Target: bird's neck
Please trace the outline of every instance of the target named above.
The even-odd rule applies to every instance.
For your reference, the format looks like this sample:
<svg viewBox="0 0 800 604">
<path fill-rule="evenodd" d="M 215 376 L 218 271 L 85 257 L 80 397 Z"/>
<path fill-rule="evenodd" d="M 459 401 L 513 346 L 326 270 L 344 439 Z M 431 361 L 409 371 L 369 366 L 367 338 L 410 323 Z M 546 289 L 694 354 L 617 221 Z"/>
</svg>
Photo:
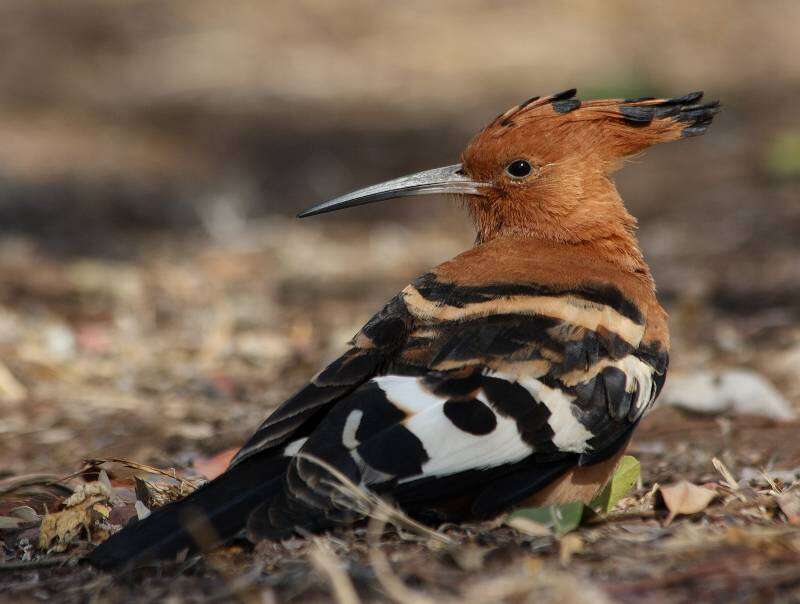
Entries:
<svg viewBox="0 0 800 604">
<path fill-rule="evenodd" d="M 544 246 L 556 246 L 574 249 L 575 253 L 603 260 L 652 282 L 650 271 L 641 251 L 635 234 L 637 226 L 636 220 L 626 209 L 612 182 L 606 181 L 605 186 L 594 188 L 591 196 L 583 199 L 562 199 L 532 200 L 528 203 L 506 203 L 502 200 L 489 203 L 479 201 L 469 206 L 477 231 L 476 245 L 502 238 L 527 239 L 535 246 L 538 241 Z"/>
</svg>

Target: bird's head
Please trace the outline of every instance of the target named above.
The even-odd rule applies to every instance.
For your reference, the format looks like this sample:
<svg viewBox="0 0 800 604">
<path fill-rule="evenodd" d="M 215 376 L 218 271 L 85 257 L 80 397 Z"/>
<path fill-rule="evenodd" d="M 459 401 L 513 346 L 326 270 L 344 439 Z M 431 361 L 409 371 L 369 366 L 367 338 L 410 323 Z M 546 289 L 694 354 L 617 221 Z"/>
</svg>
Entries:
<svg viewBox="0 0 800 604">
<path fill-rule="evenodd" d="M 626 157 L 633 155 L 656 143 L 702 134 L 720 109 L 717 102 L 698 104 L 703 94 L 699 92 L 671 99 L 617 99 L 582 101 L 574 98 L 576 90 L 569 90 L 543 98 L 535 97 L 502 113 L 474 137 L 462 154 L 461 163 L 414 174 L 352 192 L 325 202 L 300 213 L 302 217 L 396 197 L 440 193 L 461 195 L 474 218 L 480 242 L 504 235 L 527 236 L 568 243 L 632 237 L 636 220 L 626 211 L 610 177 Z"/>
</svg>

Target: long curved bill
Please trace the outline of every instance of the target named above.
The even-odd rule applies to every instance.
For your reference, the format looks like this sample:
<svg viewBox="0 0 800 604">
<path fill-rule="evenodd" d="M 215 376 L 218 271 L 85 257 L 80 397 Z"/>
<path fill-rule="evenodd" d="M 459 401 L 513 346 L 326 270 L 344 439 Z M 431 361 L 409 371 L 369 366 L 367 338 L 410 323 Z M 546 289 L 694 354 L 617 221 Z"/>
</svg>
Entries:
<svg viewBox="0 0 800 604">
<path fill-rule="evenodd" d="M 298 214 L 298 218 L 301 218 L 389 199 L 410 196 L 447 193 L 458 194 L 481 195 L 481 187 L 486 187 L 485 183 L 476 182 L 463 174 L 461 163 L 448 166 L 437 168 L 405 176 L 351 192 L 316 205 Z"/>
</svg>

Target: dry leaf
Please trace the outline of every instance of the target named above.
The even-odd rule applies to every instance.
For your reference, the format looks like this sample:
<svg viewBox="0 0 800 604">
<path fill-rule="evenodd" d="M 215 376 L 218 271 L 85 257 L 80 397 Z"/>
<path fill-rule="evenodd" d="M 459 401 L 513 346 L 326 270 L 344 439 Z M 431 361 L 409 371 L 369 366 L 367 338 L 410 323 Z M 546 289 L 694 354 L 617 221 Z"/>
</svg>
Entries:
<svg viewBox="0 0 800 604">
<path fill-rule="evenodd" d="M 73 494 L 66 498 L 63 502 L 64 507 L 68 508 L 76 506 L 84 502 L 88 499 L 99 497 L 102 499 L 107 499 L 112 495 L 108 488 L 103 482 L 96 481 L 94 482 L 80 484 L 75 490 Z"/>
<path fill-rule="evenodd" d="M 781 510 L 786 515 L 788 523 L 796 526 L 800 524 L 800 492 L 795 490 L 783 493 L 777 497 L 777 502 Z"/>
<path fill-rule="evenodd" d="M 40 531 L 39 545 L 40 549 L 56 552 L 63 552 L 83 531 L 90 532 L 92 522 L 91 507 L 81 506 L 46 515 L 43 519 Z"/>
<path fill-rule="evenodd" d="M 30 506 L 23 505 L 12 509 L 10 512 L 11 516 L 18 518 L 26 522 L 38 522 L 40 518 L 39 514 Z"/>
<path fill-rule="evenodd" d="M 111 508 L 107 505 L 111 494 L 105 483 L 96 481 L 79 485 L 75 492 L 63 502 L 64 510 L 46 515 L 42 520 L 39 538 L 39 548 L 51 552 L 63 552 L 84 533 L 90 538 L 93 528 L 109 517 Z"/>
<path fill-rule="evenodd" d="M 206 481 L 199 479 L 165 480 L 146 480 L 137 476 L 135 479 L 135 490 L 137 499 L 142 502 L 145 506 L 151 510 L 161 507 L 166 504 L 181 499 L 191 493 Z"/>
<path fill-rule="evenodd" d="M 716 495 L 715 491 L 695 485 L 685 480 L 673 485 L 661 486 L 659 492 L 664 503 L 669 512 L 664 524 L 668 526 L 677 515 L 691 515 L 705 510 Z"/>
<path fill-rule="evenodd" d="M 30 475 L 13 477 L 0 481 L 0 516 L 8 516 L 20 518 L 27 522 L 36 522 L 40 520 L 35 514 L 42 515 L 45 511 L 60 509 L 63 501 L 66 497 L 72 494 L 73 489 L 64 484 L 53 482 L 52 476 L 44 475 Z"/>
<path fill-rule="evenodd" d="M 208 480 L 212 480 L 220 475 L 227 469 L 230 462 L 239 449 L 237 448 L 229 448 L 209 457 L 200 457 L 196 459 L 193 464 L 195 469 Z"/>
</svg>

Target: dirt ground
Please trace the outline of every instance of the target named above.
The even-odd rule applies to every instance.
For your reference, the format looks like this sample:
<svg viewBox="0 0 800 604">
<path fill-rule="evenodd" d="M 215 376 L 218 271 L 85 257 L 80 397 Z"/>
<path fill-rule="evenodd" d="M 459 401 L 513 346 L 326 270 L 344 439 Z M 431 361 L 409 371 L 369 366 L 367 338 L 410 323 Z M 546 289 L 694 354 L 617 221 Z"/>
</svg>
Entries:
<svg viewBox="0 0 800 604">
<path fill-rule="evenodd" d="M 212 1 L 7 0 L 0 8 L 0 405 L 0 601 L 111 602 L 599 602 L 800 602 L 800 140 L 798 2 L 780 0 L 761 7 L 749 2 L 596 3 L 481 2 L 344 3 L 272 2 L 268 8 L 248 0 Z M 667 392 L 636 434 L 629 452 L 641 462 L 641 479 L 610 514 L 590 517 L 566 534 L 503 522 L 438 527 L 436 532 L 372 525 L 316 538 L 228 546 L 207 556 L 154 565 L 124 576 L 103 575 L 78 562 L 79 557 L 138 512 L 136 500 L 154 506 L 159 484 L 171 498 L 198 478 L 213 476 L 273 408 L 343 350 L 345 343 L 383 303 L 416 276 L 472 245 L 471 226 L 448 200 L 411 200 L 298 222 L 289 216 L 315 202 L 369 183 L 453 162 L 471 135 L 497 113 L 520 100 L 573 86 L 582 98 L 675 95 L 702 88 L 725 106 L 706 137 L 652 149 L 619 173 L 617 185 L 640 226 L 640 239 L 671 320 L 672 350 Z M 714 498 L 697 510 L 671 518 L 659 487 L 686 480 Z M 71 528 L 51 526 L 55 511 L 73 513 Z"/>
<path fill-rule="evenodd" d="M 42 485 L 10 491 L 2 487 L 38 473 L 62 477 L 81 469 L 83 458 L 116 457 L 178 470 L 183 477 L 207 472 L 215 454 L 240 444 L 271 409 L 334 355 L 382 301 L 408 279 L 468 244 L 468 231 L 436 225 L 381 223 L 365 226 L 295 221 L 273 217 L 251 225 L 235 242 L 219 243 L 202 236 L 155 235 L 132 239 L 129 260 L 55 257 L 25 238 L 5 240 L 0 260 L 3 281 L 2 322 L 4 412 L 0 422 L 5 481 L 0 483 L 0 517 L 19 505 L 31 505 L 40 516 L 63 500 L 66 493 Z M 642 462 L 641 484 L 608 517 L 593 520 L 565 536 L 526 534 L 499 523 L 439 529 L 449 542 L 411 532 L 390 530 L 381 542 L 362 528 L 311 540 L 232 546 L 208 557 L 144 569 L 117 579 L 76 564 L 76 556 L 92 547 L 82 533 L 64 553 L 38 551 L 38 522 L 2 532 L 4 560 L 0 564 L 1 591 L 19 601 L 217 601 L 238 598 L 246 602 L 347 600 L 349 584 L 363 601 L 641 601 L 796 601 L 800 595 L 800 529 L 778 505 L 779 494 L 791 490 L 800 475 L 800 423 L 732 413 L 704 416 L 664 407 L 651 414 L 636 435 L 630 452 Z M 676 376 L 700 367 L 748 367 L 778 386 L 790 405 L 798 405 L 796 375 L 800 339 L 793 307 L 778 305 L 746 313 L 709 295 L 688 300 L 666 276 L 662 288 L 671 300 Z M 666 512 L 654 505 L 653 486 L 683 480 L 710 487 L 717 495 L 707 510 L 665 524 Z M 130 485 L 130 475 L 107 466 L 114 485 Z M 730 485 L 711 460 L 717 457 L 735 478 Z M 100 540 L 107 531 L 94 527 L 91 539 Z M 670 253 L 662 252 L 657 262 L 668 263 Z M 81 477 L 62 482 L 76 488 Z"/>
</svg>

